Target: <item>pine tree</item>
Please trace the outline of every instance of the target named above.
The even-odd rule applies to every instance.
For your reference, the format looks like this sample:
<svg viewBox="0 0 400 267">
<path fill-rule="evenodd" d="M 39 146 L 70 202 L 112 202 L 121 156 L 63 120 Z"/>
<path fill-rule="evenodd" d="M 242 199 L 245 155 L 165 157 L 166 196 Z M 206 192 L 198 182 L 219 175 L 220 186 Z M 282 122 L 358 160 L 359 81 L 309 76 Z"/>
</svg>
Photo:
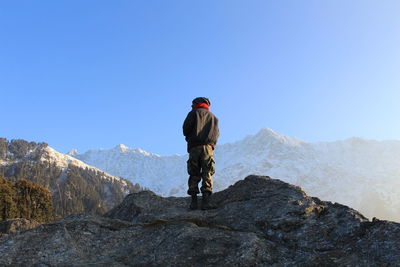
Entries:
<svg viewBox="0 0 400 267">
<path fill-rule="evenodd" d="M 35 183 L 22 179 L 16 182 L 11 182 L 3 178 L 0 178 L 0 220 L 4 220 L 12 218 L 19 218 L 32 219 L 41 222 L 47 222 L 53 219 L 52 212 L 52 196 L 49 190 Z"/>
<path fill-rule="evenodd" d="M 15 192 L 12 186 L 12 183 L 9 182 L 5 179 L 0 177 L 0 221 L 3 220 L 7 220 L 5 219 L 16 217 L 17 213 L 16 205 L 15 200 Z"/>
</svg>

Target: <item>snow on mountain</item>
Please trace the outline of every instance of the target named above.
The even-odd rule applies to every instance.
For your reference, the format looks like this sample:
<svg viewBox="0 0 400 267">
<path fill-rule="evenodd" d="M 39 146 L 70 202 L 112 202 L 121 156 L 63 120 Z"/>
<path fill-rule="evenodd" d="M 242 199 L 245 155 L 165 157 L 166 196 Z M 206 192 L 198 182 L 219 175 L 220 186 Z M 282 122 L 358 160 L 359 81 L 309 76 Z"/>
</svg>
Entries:
<svg viewBox="0 0 400 267">
<path fill-rule="evenodd" d="M 127 194 L 140 190 L 139 185 L 134 185 L 128 180 L 108 174 L 97 168 L 89 165 L 73 157 L 58 152 L 45 143 L 36 143 L 18 139 L 9 141 L 4 138 L 0 138 L 0 173 L 2 177 L 15 180 L 26 179 L 39 184 L 49 189 L 53 197 L 53 213 L 57 216 L 65 216 L 74 213 L 102 214 L 109 209 L 120 203 Z"/>
<path fill-rule="evenodd" d="M 216 171 L 214 178 L 214 190 L 219 191 L 250 174 L 268 175 L 302 187 L 310 194 L 326 200 L 343 203 L 362 212 L 367 216 L 400 221 L 400 164 L 400 141 L 385 141 L 381 142 L 356 138 L 351 138 L 343 141 L 310 143 L 276 133 L 268 128 L 234 143 L 217 146 L 215 153 Z M 78 159 L 114 175 L 127 178 L 164 196 L 169 195 L 180 196 L 186 194 L 187 186 L 187 178 L 186 167 L 187 155 L 162 156 L 120 145 L 112 149 L 102 149 L 90 150 L 83 154 L 74 155 Z"/>
<path fill-rule="evenodd" d="M 78 153 L 77 149 L 72 149 L 65 155 L 73 156 L 78 155 Z"/>
<path fill-rule="evenodd" d="M 75 157 L 89 164 L 97 167 L 111 174 L 129 179 L 139 184 L 143 187 L 150 189 L 162 195 L 182 195 L 186 186 L 185 177 L 186 170 L 184 157 L 179 155 L 169 156 L 162 156 L 146 152 L 140 149 L 132 149 L 123 145 L 119 145 L 111 149 L 102 149 L 90 150 L 83 154 L 79 155 L 75 155 Z"/>
<path fill-rule="evenodd" d="M 63 168 L 61 169 L 66 170 L 70 164 L 80 168 L 102 173 L 101 178 L 107 180 L 111 181 L 115 181 L 121 184 L 125 190 L 125 194 L 129 194 L 129 190 L 127 182 L 123 179 L 116 177 L 105 172 L 95 167 L 89 165 L 69 155 L 60 153 L 51 147 L 49 145 L 43 149 L 39 160 L 43 162 L 48 162 L 54 164 L 58 167 Z M 63 172 L 61 176 L 63 176 Z"/>
</svg>

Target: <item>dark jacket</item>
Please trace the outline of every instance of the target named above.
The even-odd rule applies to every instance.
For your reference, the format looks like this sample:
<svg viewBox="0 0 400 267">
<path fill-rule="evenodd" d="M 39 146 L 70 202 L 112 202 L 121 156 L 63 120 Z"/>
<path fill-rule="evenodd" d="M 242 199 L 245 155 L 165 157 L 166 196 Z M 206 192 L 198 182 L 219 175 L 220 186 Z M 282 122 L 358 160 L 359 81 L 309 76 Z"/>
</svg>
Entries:
<svg viewBox="0 0 400 267">
<path fill-rule="evenodd" d="M 208 110 L 204 108 L 196 108 L 189 112 L 184 122 L 183 127 L 183 133 L 188 144 L 188 153 L 191 148 L 202 145 L 211 145 L 215 147 L 217 140 L 219 136 L 218 119 Z"/>
</svg>

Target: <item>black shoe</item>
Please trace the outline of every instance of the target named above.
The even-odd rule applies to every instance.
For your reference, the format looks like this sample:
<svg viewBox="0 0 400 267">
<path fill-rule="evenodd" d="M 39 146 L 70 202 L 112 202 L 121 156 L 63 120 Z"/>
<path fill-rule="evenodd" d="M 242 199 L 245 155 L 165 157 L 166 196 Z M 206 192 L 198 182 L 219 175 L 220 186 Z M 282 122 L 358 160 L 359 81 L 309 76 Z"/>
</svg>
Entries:
<svg viewBox="0 0 400 267">
<path fill-rule="evenodd" d="M 191 197 L 190 209 L 192 210 L 196 210 L 198 208 L 197 195 L 198 194 L 192 194 Z"/>
<path fill-rule="evenodd" d="M 204 192 L 202 198 L 202 200 L 201 209 L 204 210 L 216 209 L 217 207 L 210 204 L 210 198 L 211 192 Z"/>
</svg>

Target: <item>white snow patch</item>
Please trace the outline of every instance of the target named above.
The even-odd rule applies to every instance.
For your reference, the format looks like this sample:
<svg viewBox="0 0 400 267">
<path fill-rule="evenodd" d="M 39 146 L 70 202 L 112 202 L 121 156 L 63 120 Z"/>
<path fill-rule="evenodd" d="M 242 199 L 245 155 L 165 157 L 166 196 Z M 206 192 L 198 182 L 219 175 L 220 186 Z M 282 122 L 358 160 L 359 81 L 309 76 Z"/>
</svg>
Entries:
<svg viewBox="0 0 400 267">
<path fill-rule="evenodd" d="M 67 155 L 72 156 L 74 156 L 79 154 L 77 149 L 71 149 L 67 154 Z"/>
<path fill-rule="evenodd" d="M 126 181 L 120 178 L 107 174 L 103 171 L 95 167 L 89 165 L 75 158 L 65 154 L 58 152 L 54 149 L 49 146 L 43 149 L 45 151 L 40 159 L 42 162 L 46 162 L 55 163 L 57 167 L 59 167 L 63 169 L 60 179 L 66 179 L 66 174 L 62 174 L 68 169 L 69 164 L 85 169 L 87 168 L 90 170 L 98 172 L 103 173 L 102 178 L 111 181 L 117 181 L 126 187 L 127 185 Z"/>
</svg>

